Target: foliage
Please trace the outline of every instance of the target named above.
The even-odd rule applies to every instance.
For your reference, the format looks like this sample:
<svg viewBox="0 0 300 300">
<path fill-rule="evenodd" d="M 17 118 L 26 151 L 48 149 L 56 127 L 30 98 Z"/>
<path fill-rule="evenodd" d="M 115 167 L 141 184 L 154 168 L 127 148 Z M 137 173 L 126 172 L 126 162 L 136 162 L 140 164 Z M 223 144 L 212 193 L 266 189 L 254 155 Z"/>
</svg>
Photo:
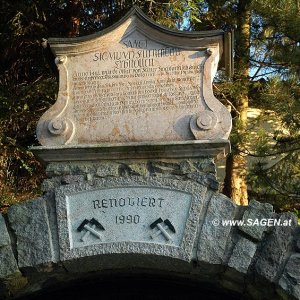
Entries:
<svg viewBox="0 0 300 300">
<path fill-rule="evenodd" d="M 252 190 L 257 195 L 262 190 L 269 195 L 269 201 L 280 206 L 284 209 L 299 208 L 300 204 L 300 167 L 299 163 L 300 155 L 300 91 L 299 87 L 300 63 L 300 9 L 298 1 L 289 0 L 273 1 L 275 0 L 264 1 L 258 0 L 253 2 L 253 9 L 260 17 L 261 29 L 255 32 L 256 43 L 254 47 L 264 49 L 264 55 L 256 74 L 272 73 L 267 80 L 263 81 L 261 93 L 256 94 L 255 105 L 264 110 L 271 110 L 274 114 L 273 118 L 280 125 L 273 132 L 272 137 L 273 143 L 267 138 L 260 148 L 256 149 L 256 155 L 260 155 L 260 159 L 253 167 L 249 174 L 249 178 L 252 184 Z M 271 156 L 274 163 L 266 163 Z"/>
<path fill-rule="evenodd" d="M 217 97 L 223 101 L 225 105 L 230 106 L 235 124 L 231 136 L 231 140 L 234 153 L 250 157 L 250 167 L 248 171 L 248 189 L 251 195 L 262 201 L 267 201 L 273 203 L 277 209 L 286 209 L 299 208 L 300 192 L 300 167 L 299 163 L 300 141 L 300 91 L 299 87 L 300 63 L 300 9 L 299 2 L 294 0 L 254 0 L 250 1 L 236 0 L 227 1 L 223 0 L 206 0 L 199 7 L 200 22 L 194 24 L 194 28 L 200 30 L 221 28 L 225 30 L 238 28 L 241 16 L 236 14 L 242 2 L 246 2 L 246 8 L 251 14 L 250 40 L 249 53 L 241 51 L 235 53 L 236 73 L 233 80 L 229 81 L 220 73 L 215 84 L 215 92 Z M 247 126 L 247 131 L 242 130 L 243 125 L 240 119 L 241 110 L 237 100 L 240 94 L 247 94 L 250 107 L 261 109 L 261 117 Z M 240 75 L 243 70 L 240 63 L 240 59 L 249 63 L 250 72 L 247 81 L 241 79 Z M 270 122 L 277 123 L 267 133 L 264 127 Z M 250 132 L 255 132 L 255 136 L 251 136 Z M 238 35 L 236 43 L 240 43 Z M 235 34 L 240 35 L 239 30 Z"/>
</svg>

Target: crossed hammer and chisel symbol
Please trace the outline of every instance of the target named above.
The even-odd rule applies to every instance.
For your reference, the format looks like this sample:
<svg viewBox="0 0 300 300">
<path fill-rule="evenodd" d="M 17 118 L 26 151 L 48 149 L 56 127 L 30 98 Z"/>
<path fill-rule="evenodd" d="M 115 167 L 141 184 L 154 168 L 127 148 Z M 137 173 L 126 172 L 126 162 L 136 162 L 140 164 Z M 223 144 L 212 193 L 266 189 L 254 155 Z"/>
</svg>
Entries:
<svg viewBox="0 0 300 300">
<path fill-rule="evenodd" d="M 85 229 L 86 231 L 82 237 L 81 236 L 80 241 L 85 242 L 89 235 L 91 234 L 102 240 L 103 238 L 100 232 L 94 229 L 96 229 L 97 228 L 103 231 L 105 230 L 103 226 L 94 218 L 93 218 L 90 220 L 85 219 L 80 225 L 77 229 L 77 231 L 81 232 L 82 231 Z M 91 224 L 91 226 L 88 226 L 88 224 Z"/>
<path fill-rule="evenodd" d="M 168 230 L 169 230 L 174 233 L 176 233 L 176 231 L 174 227 L 171 222 L 167 219 L 163 221 L 162 218 L 160 218 L 158 219 L 150 225 L 151 230 L 152 229 L 157 228 L 158 230 L 149 236 L 153 239 L 161 234 L 162 234 L 167 241 L 172 241 L 172 238 L 167 231 Z M 165 223 L 165 227 L 164 225 Z"/>
</svg>

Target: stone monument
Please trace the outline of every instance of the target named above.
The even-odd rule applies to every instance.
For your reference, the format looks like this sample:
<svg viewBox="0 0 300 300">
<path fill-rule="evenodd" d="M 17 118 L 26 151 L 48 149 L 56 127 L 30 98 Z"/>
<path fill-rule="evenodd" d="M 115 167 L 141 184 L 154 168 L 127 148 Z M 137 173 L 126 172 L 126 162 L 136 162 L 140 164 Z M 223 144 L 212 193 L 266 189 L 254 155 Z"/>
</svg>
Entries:
<svg viewBox="0 0 300 300">
<path fill-rule="evenodd" d="M 238 207 L 218 191 L 214 161 L 218 157 L 223 157 L 231 150 L 228 138 L 231 128 L 231 117 L 227 108 L 213 96 L 212 82 L 221 60 L 230 66 L 230 44 L 224 31 L 193 32 L 185 33 L 168 30 L 150 20 L 137 8 L 133 8 L 122 20 L 104 31 L 85 37 L 62 39 L 49 39 L 49 44 L 56 57 L 56 63 L 59 70 L 59 89 L 56 103 L 42 116 L 37 125 L 37 137 L 42 146 L 32 148 L 33 152 L 47 164 L 47 176 L 42 187 L 45 195 L 41 198 L 11 207 L 5 218 L 0 215 L 0 226 L 3 238 L 0 242 L 0 256 L 6 264 L 0 263 L 0 282 L 5 288 L 2 294 L 7 297 L 11 295 L 21 297 L 53 288 L 53 282 L 72 282 L 92 275 L 98 278 L 108 271 L 127 273 L 134 268 L 138 274 L 167 272 L 167 276 L 176 276 L 196 280 L 237 297 L 243 296 L 249 299 L 265 299 L 266 295 L 276 299 L 286 299 L 300 296 L 299 271 L 292 267 L 300 264 L 299 243 L 299 231 L 295 216 L 288 214 L 277 217 L 283 220 L 291 219 L 291 226 L 272 230 L 266 227 L 243 227 L 217 226 L 216 221 L 256 217 L 260 219 L 275 217 L 271 206 L 252 201 L 248 207 Z"/>
</svg>

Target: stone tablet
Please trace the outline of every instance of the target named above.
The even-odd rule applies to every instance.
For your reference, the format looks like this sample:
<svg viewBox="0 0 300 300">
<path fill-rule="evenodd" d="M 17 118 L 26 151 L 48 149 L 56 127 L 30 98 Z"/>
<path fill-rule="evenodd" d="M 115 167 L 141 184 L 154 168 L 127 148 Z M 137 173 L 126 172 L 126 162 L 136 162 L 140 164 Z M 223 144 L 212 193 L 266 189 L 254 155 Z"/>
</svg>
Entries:
<svg viewBox="0 0 300 300">
<path fill-rule="evenodd" d="M 93 186 L 83 185 L 62 187 L 56 191 L 58 227 L 61 254 L 62 258 L 86 256 L 90 253 L 115 253 L 121 251 L 127 252 L 126 247 L 135 247 L 138 253 L 143 253 L 154 251 L 153 249 L 165 249 L 167 255 L 187 257 L 191 254 L 206 190 L 204 186 L 189 182 L 182 183 L 178 181 L 161 179 L 157 180 L 136 178 L 124 179 L 101 180 Z"/>
<path fill-rule="evenodd" d="M 84 247 L 88 245 L 111 242 L 133 241 L 146 242 L 168 243 L 179 246 L 182 240 L 184 229 L 191 203 L 191 195 L 183 192 L 163 188 L 141 187 L 132 186 L 130 187 L 109 188 L 98 190 L 78 193 L 67 196 L 66 201 L 68 211 L 70 226 L 70 248 Z M 99 235 L 90 232 L 89 237 L 83 238 L 93 225 L 99 233 Z M 154 222 L 161 219 L 163 221 L 156 223 L 166 229 L 162 233 Z M 83 230 L 78 229 L 85 220 L 89 221 L 87 229 L 82 225 Z"/>
<path fill-rule="evenodd" d="M 49 39 L 49 44 L 56 57 L 56 61 L 59 71 L 59 91 L 56 103 L 43 115 L 38 124 L 37 135 L 41 145 L 51 146 L 68 144 L 72 145 L 153 141 L 175 141 L 227 139 L 231 128 L 230 112 L 214 97 L 212 90 L 212 80 L 217 70 L 217 66 L 223 51 L 223 41 L 224 33 L 220 31 L 185 33 L 168 30 L 152 22 L 138 9 L 134 8 L 126 17 L 112 27 L 99 33 L 84 37 L 67 39 Z"/>
</svg>

